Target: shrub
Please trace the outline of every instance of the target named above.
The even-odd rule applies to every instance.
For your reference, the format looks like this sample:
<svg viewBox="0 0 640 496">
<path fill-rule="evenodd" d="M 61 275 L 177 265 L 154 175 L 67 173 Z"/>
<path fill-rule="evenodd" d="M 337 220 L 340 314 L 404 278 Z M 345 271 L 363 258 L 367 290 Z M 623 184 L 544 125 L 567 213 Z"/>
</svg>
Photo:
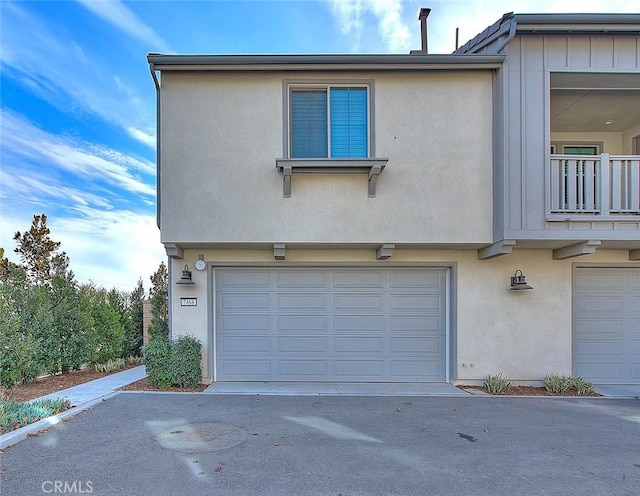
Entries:
<svg viewBox="0 0 640 496">
<path fill-rule="evenodd" d="M 41 400 L 26 403 L 0 400 L 0 433 L 4 433 L 12 430 L 32 423 L 47 417 L 61 412 L 68 409 L 70 405 L 68 401 L 64 399 L 54 399 L 50 400 Z"/>
<path fill-rule="evenodd" d="M 126 359 L 126 363 L 130 365 L 140 365 L 144 364 L 144 357 L 140 356 L 130 356 Z"/>
<path fill-rule="evenodd" d="M 195 338 L 191 336 L 183 336 L 175 340 L 172 359 L 173 365 L 172 376 L 171 381 L 173 385 L 181 387 L 195 387 L 201 383 L 202 377 L 200 364 L 201 356 L 201 343 Z"/>
<path fill-rule="evenodd" d="M 39 345 L 31 335 L 23 332 L 19 328 L 19 317 L 16 312 L 11 309 L 8 303 L 0 297 L 0 388 L 11 389 L 16 383 L 30 381 L 36 378 L 40 370 L 37 358 L 39 350 Z"/>
<path fill-rule="evenodd" d="M 94 367 L 95 371 L 101 373 L 110 373 L 124 368 L 126 364 L 125 365 L 125 360 L 121 358 L 118 358 L 113 360 L 109 360 L 105 363 L 100 364 L 96 364 Z"/>
<path fill-rule="evenodd" d="M 161 389 L 167 389 L 171 386 L 172 370 L 172 344 L 167 338 L 159 337 L 150 342 L 144 349 L 144 358 L 146 366 L 146 370 L 149 383 L 154 387 Z"/>
<path fill-rule="evenodd" d="M 578 395 L 588 395 L 596 393 L 594 385 L 591 382 L 587 381 L 581 376 L 576 376 L 571 378 L 572 382 L 572 386 L 575 390 Z"/>
<path fill-rule="evenodd" d="M 495 375 L 488 375 L 484 377 L 483 385 L 487 390 L 491 394 L 499 394 L 503 393 L 507 391 L 511 388 L 511 383 L 503 377 L 502 373 Z"/>
<path fill-rule="evenodd" d="M 200 384 L 202 377 L 200 365 L 201 355 L 201 343 L 195 338 L 191 336 L 182 336 L 172 342 L 165 338 L 158 337 L 150 342 L 144 349 L 144 357 L 148 380 L 151 385 L 160 389 L 168 389 L 171 385 L 182 387 L 194 387 Z"/>
<path fill-rule="evenodd" d="M 571 388 L 572 384 L 572 379 L 563 375 L 561 376 L 554 374 L 549 374 L 543 379 L 542 383 L 544 388 L 548 391 L 554 393 L 564 393 Z"/>
</svg>

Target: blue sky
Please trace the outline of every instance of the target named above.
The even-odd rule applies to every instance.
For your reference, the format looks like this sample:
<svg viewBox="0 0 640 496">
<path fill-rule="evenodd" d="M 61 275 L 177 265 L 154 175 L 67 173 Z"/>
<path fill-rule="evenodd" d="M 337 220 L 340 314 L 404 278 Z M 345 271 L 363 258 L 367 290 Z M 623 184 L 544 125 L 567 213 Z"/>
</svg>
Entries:
<svg viewBox="0 0 640 496">
<path fill-rule="evenodd" d="M 148 287 L 149 277 L 165 257 L 155 222 L 155 92 L 145 57 L 148 52 L 191 54 L 334 53 L 404 53 L 420 48 L 418 13 L 420 6 L 433 8 L 429 20 L 429 52 L 448 53 L 454 49 L 456 27 L 460 28 L 460 45 L 508 12 L 640 12 L 640 0 L 546 0 L 528 1 L 478 0 L 384 0 L 258 1 L 224 0 L 190 1 L 53 0 L 0 2 L 0 244 L 15 262 L 13 233 L 28 229 L 34 214 L 47 213 L 52 236 L 70 256 L 72 269 L 80 282 L 92 281 L 101 286 L 132 290 L 140 276 Z"/>
</svg>

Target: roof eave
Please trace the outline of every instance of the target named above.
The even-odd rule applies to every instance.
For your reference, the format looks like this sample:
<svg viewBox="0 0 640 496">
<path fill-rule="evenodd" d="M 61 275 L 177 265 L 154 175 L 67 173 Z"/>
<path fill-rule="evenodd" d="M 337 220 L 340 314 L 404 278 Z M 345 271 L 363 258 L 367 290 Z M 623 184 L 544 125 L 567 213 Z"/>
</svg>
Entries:
<svg viewBox="0 0 640 496">
<path fill-rule="evenodd" d="M 155 70 L 166 71 L 338 71 L 421 70 L 490 69 L 500 68 L 504 60 L 504 55 L 415 55 L 251 55 L 176 55 L 148 54 L 147 61 L 154 66 Z"/>
</svg>

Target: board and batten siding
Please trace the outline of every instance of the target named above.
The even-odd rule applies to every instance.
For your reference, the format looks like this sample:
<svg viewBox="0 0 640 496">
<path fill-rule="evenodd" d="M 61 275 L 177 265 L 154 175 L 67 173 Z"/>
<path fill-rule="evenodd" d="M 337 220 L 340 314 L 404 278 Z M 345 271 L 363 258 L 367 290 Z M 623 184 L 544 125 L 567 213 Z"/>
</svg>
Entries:
<svg viewBox="0 0 640 496">
<path fill-rule="evenodd" d="M 570 233 L 567 224 L 552 225 L 545 221 L 545 173 L 549 157 L 550 137 L 550 117 L 549 112 L 550 74 L 554 72 L 635 73 L 640 72 L 640 37 L 629 35 L 517 35 L 506 48 L 507 57 L 494 86 L 498 98 L 494 105 L 496 115 L 494 164 L 496 175 L 494 186 L 495 205 L 494 234 L 496 238 L 532 239 L 548 237 L 550 229 L 554 229 L 553 236 L 559 239 L 587 236 L 595 227 L 593 222 L 573 223 Z M 609 230 L 599 225 L 598 234 L 600 239 L 617 239 L 616 226 L 612 222 Z"/>
</svg>

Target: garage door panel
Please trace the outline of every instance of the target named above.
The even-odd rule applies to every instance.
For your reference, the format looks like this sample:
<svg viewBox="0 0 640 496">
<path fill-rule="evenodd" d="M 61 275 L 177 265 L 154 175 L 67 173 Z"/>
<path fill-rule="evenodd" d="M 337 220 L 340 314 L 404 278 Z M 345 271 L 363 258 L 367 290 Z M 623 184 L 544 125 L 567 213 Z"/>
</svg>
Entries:
<svg viewBox="0 0 640 496">
<path fill-rule="evenodd" d="M 421 273 L 418 271 L 412 271 L 398 270 L 390 273 L 390 286 L 392 289 L 411 288 L 432 288 L 438 291 L 443 285 L 443 271 L 434 271 L 427 273 Z"/>
<path fill-rule="evenodd" d="M 336 360 L 334 366 L 335 376 L 337 380 L 348 381 L 375 380 L 385 375 L 385 361 L 381 360 Z"/>
<path fill-rule="evenodd" d="M 216 380 L 238 381 L 318 381 L 373 382 L 417 382 L 446 380 L 446 322 L 445 307 L 446 269 L 420 269 L 282 268 L 274 269 L 226 268 L 216 270 Z M 242 277 L 228 277 L 239 272 Z M 255 281 L 258 287 L 252 287 L 251 281 Z"/>
<path fill-rule="evenodd" d="M 317 337 L 280 337 L 278 340 L 278 351 L 282 353 L 326 353 L 328 350 L 327 338 Z"/>
<path fill-rule="evenodd" d="M 250 337 L 226 337 L 221 340 L 221 351 L 224 353 L 261 353 L 270 354 L 272 350 L 271 347 L 271 337 L 262 337 L 252 336 Z"/>
<path fill-rule="evenodd" d="M 586 319 L 588 318 L 577 318 L 575 321 L 580 330 L 580 335 L 585 337 L 592 336 L 614 335 L 623 336 L 625 321 L 621 317 L 613 318 L 598 316 Z"/>
<path fill-rule="evenodd" d="M 578 311 L 585 315 L 592 314 L 596 315 L 605 312 L 617 313 L 622 311 L 624 307 L 624 297 L 621 295 L 608 295 L 600 293 L 601 294 L 581 295 L 577 307 Z"/>
<path fill-rule="evenodd" d="M 397 337 L 391 341 L 391 354 L 413 353 L 417 353 L 426 355 L 439 356 L 442 348 L 442 343 L 440 338 L 409 338 Z"/>
<path fill-rule="evenodd" d="M 596 356 L 615 356 L 622 357 L 624 344 L 622 340 L 582 339 L 576 343 L 576 351 L 581 357 Z"/>
<path fill-rule="evenodd" d="M 393 360 L 391 363 L 391 374 L 393 378 L 399 381 L 404 381 L 411 377 L 421 377 L 426 381 L 431 380 L 429 379 L 442 373 L 441 369 L 442 365 L 441 361 L 437 360 L 430 361 L 426 360 Z"/>
<path fill-rule="evenodd" d="M 263 288 L 268 289 L 270 286 L 271 276 L 269 271 L 265 270 L 254 270 L 250 272 L 225 272 L 218 274 L 217 280 L 218 286 L 227 290 L 232 290 L 240 288 L 253 288 L 251 289 Z"/>
<path fill-rule="evenodd" d="M 276 275 L 277 288 L 298 288 L 296 289 L 305 288 L 323 288 L 327 286 L 327 278 L 324 272 L 299 270 L 294 272 L 278 272 Z"/>
<path fill-rule="evenodd" d="M 594 277 L 585 277 L 576 279 L 575 289 L 579 292 L 579 291 L 583 290 L 590 294 L 595 290 L 601 291 L 604 290 L 625 290 L 625 275 L 621 273 L 602 273 L 602 272 Z"/>
<path fill-rule="evenodd" d="M 619 379 L 624 373 L 624 367 L 618 363 L 580 363 L 576 365 L 576 374 L 582 376 L 595 383 L 617 383 Z"/>
<path fill-rule="evenodd" d="M 221 306 L 222 310 L 240 310 L 244 313 L 249 311 L 256 312 L 262 312 L 270 310 L 270 298 L 269 294 L 232 293 L 225 293 L 221 299 Z"/>
<path fill-rule="evenodd" d="M 339 315 L 334 317 L 333 324 L 335 334 L 338 335 L 345 333 L 361 333 L 376 334 L 384 332 L 384 317 L 381 315 L 377 316 L 363 315 L 357 315 L 347 316 Z"/>
<path fill-rule="evenodd" d="M 238 358 L 223 359 L 219 365 L 221 369 L 222 374 L 235 378 L 235 380 L 263 380 L 271 376 L 271 359 L 255 359 L 257 358 L 246 359 Z"/>
<path fill-rule="evenodd" d="M 385 351 L 385 347 L 386 339 L 379 337 L 354 337 L 342 338 L 336 337 L 334 340 L 334 349 L 337 354 L 343 353 L 347 353 L 356 355 L 360 354 L 381 353 Z"/>
<path fill-rule="evenodd" d="M 306 316 L 300 315 L 279 315 L 277 319 L 279 333 L 307 333 L 312 334 L 323 333 L 326 328 L 326 317 L 319 315 Z"/>
<path fill-rule="evenodd" d="M 416 313 L 439 312 L 442 310 L 441 301 L 441 296 L 438 294 L 398 294 L 391 296 L 391 312 L 408 312 Z"/>
<path fill-rule="evenodd" d="M 384 307 L 382 295 L 376 294 L 368 294 L 364 293 L 358 294 L 343 294 L 339 293 L 334 295 L 333 300 L 333 309 L 336 311 L 382 311 Z"/>
<path fill-rule="evenodd" d="M 379 289 L 383 287 L 383 274 L 379 271 L 357 271 L 352 270 L 348 271 L 335 271 L 334 276 L 334 287 L 342 289 L 348 288 L 352 288 L 358 291 L 370 289 Z"/>
<path fill-rule="evenodd" d="M 421 335 L 435 333 L 439 336 L 441 334 L 442 324 L 442 318 L 439 316 L 400 316 L 394 315 L 390 317 L 389 329 L 392 335 L 399 335 L 414 334 Z"/>
<path fill-rule="evenodd" d="M 277 365 L 278 374 L 275 380 L 289 380 L 293 381 L 306 380 L 321 380 L 328 376 L 328 362 L 325 360 L 300 360 L 278 360 Z"/>
<path fill-rule="evenodd" d="M 640 383 L 638 345 L 640 341 L 640 292 L 632 290 L 640 279 L 640 268 L 577 268 L 574 280 L 574 341 L 573 350 L 574 372 L 597 384 L 623 384 Z"/>
<path fill-rule="evenodd" d="M 281 294 L 277 295 L 277 310 L 282 311 L 305 311 L 309 310 L 326 311 L 327 307 L 327 298 L 325 294 Z"/>
<path fill-rule="evenodd" d="M 228 331 L 224 334 L 231 335 L 238 334 L 243 335 L 248 333 L 255 334 L 271 334 L 271 319 L 269 315 L 238 315 L 232 314 L 221 317 L 222 326 Z"/>
</svg>

